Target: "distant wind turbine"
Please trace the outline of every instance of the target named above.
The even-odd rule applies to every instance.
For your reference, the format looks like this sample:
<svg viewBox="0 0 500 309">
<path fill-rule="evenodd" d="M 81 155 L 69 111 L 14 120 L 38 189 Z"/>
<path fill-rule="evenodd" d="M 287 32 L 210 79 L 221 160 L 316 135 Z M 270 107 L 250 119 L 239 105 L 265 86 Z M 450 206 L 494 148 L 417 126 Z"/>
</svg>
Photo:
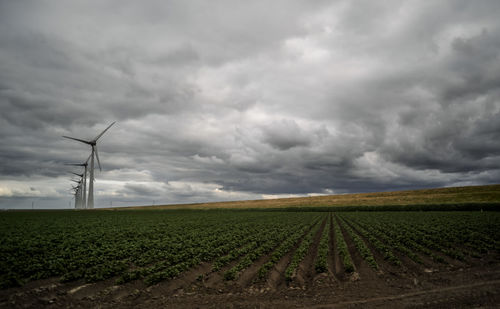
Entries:
<svg viewBox="0 0 500 309">
<path fill-rule="evenodd" d="M 73 174 L 80 177 L 80 180 L 78 188 L 79 192 L 80 200 L 80 207 L 78 208 L 86 208 L 85 195 L 85 175 L 84 173 L 80 174 L 72 172 L 71 173 Z"/>
<path fill-rule="evenodd" d="M 75 209 L 80 209 L 82 208 L 81 199 L 81 186 L 72 186 L 73 193 L 75 197 Z"/>
<path fill-rule="evenodd" d="M 87 144 L 91 146 L 91 152 L 90 159 L 91 157 L 90 168 L 89 187 L 87 203 L 87 208 L 91 209 L 94 208 L 94 196 L 93 192 L 94 172 L 94 157 L 96 158 L 99 166 L 99 169 L 102 170 L 99 158 L 96 144 L 98 139 L 113 125 L 116 123 L 114 122 L 109 125 L 109 126 L 93 139 L 88 141 L 72 137 L 67 136 L 63 136 L 63 137 L 81 142 Z"/>
<path fill-rule="evenodd" d="M 77 166 L 81 166 L 84 167 L 83 177 L 81 174 L 72 173 L 78 176 L 82 177 L 83 181 L 82 194 L 82 208 L 87 208 L 87 201 L 86 196 L 87 192 L 86 188 L 87 178 L 87 173 L 88 161 L 90 160 L 91 156 L 90 154 L 89 156 L 85 162 L 80 164 L 74 164 L 70 163 L 65 165 Z"/>
<path fill-rule="evenodd" d="M 80 181 L 72 179 L 69 179 L 72 181 L 77 183 L 79 185 L 75 186 L 72 186 L 75 192 L 75 208 L 78 209 L 82 208 L 82 194 L 81 190 L 82 184 L 81 179 Z"/>
<path fill-rule="evenodd" d="M 78 209 L 79 208 L 78 201 L 78 186 L 72 186 L 72 193 L 74 194 L 75 202 L 75 209 Z"/>
</svg>

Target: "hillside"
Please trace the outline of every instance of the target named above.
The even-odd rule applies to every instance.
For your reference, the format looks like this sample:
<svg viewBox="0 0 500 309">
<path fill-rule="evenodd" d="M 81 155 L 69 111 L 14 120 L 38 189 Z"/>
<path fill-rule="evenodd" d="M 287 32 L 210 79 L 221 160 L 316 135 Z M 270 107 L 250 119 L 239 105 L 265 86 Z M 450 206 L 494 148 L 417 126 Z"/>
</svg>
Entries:
<svg viewBox="0 0 500 309">
<path fill-rule="evenodd" d="M 349 206 L 364 206 L 419 205 L 439 205 L 486 204 L 500 204 L 500 184 L 495 185 L 473 186 L 430 189 L 386 192 L 352 194 L 332 195 L 307 197 L 271 199 L 239 201 L 170 205 L 164 205 L 133 207 L 127 207 L 127 209 L 223 209 L 276 208 L 301 207 Z"/>
</svg>

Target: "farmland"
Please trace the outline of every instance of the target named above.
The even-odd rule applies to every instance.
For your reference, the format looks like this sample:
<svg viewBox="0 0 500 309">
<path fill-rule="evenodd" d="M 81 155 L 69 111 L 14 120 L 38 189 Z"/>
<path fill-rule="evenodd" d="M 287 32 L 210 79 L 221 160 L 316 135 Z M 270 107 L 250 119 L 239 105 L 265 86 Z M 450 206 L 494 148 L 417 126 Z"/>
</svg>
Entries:
<svg viewBox="0 0 500 309">
<path fill-rule="evenodd" d="M 441 207 L 445 210 L 451 207 L 455 207 L 467 209 L 467 206 L 471 206 L 478 207 L 482 206 L 486 208 L 500 206 L 500 184 L 494 185 L 472 186 L 400 191 L 365 193 L 327 195 L 256 200 L 203 203 L 147 206 L 148 209 L 263 209 L 295 209 L 297 208 L 306 209 L 322 207 L 332 207 L 348 209 L 356 208 L 360 209 L 378 207 L 382 210 L 387 210 L 396 209 L 402 206 L 409 207 L 419 211 L 422 208 L 428 208 L 435 209 Z M 143 206 L 135 209 L 145 209 Z"/>
<path fill-rule="evenodd" d="M 473 304 L 491 305 L 499 300 L 500 272 L 500 213 L 492 211 L 432 211 L 426 212 L 396 211 L 347 212 L 343 211 L 172 210 L 124 210 L 120 211 L 71 211 L 7 212 L 0 214 L 0 307 L 44 306 L 61 307 L 75 306 L 88 307 L 99 303 L 102 307 L 131 306 L 217 307 L 228 302 L 244 307 L 266 306 L 273 307 L 288 307 L 296 304 L 308 306 L 332 303 L 348 305 L 370 300 L 372 305 L 390 301 L 395 308 L 420 302 L 424 308 L 433 305 L 437 296 L 444 303 L 436 302 L 435 306 Z"/>
</svg>

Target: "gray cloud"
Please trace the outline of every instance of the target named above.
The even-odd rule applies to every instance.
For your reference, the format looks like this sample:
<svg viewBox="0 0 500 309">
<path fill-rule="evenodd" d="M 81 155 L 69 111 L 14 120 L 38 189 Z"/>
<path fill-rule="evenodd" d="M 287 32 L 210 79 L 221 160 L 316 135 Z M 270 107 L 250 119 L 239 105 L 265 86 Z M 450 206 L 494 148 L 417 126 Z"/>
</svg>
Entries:
<svg viewBox="0 0 500 309">
<path fill-rule="evenodd" d="M 213 3 L 176 1 L 103 1 L 95 4 L 84 1 L 44 3 L 37 1 L 0 1 L 0 207 L 30 207 L 33 200 L 46 207 L 68 207 L 69 169 L 63 163 L 84 161 L 89 155 L 89 146 L 61 138 L 61 134 L 91 139 L 113 121 L 118 123 L 100 140 L 99 151 L 104 170 L 96 174 L 96 202 L 100 205 L 195 202 L 328 193 L 361 192 L 457 185 L 496 183 L 500 182 L 500 60 L 500 4 L 496 1 L 399 2 L 301 1 L 246 2 L 218 1 Z"/>
<path fill-rule="evenodd" d="M 280 150 L 287 150 L 291 148 L 296 147 L 303 146 L 301 147 L 309 146 L 311 143 L 310 136 L 299 127 L 296 122 L 292 120 L 283 119 L 273 123 L 263 128 L 263 141 L 273 147 Z"/>
</svg>

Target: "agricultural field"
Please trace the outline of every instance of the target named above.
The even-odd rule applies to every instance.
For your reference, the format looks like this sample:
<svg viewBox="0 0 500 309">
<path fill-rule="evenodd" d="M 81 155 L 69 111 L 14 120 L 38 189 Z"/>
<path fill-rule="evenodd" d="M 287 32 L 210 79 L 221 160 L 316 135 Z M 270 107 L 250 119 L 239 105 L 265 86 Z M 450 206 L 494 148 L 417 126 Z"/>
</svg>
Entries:
<svg viewBox="0 0 500 309">
<path fill-rule="evenodd" d="M 395 210 L 402 206 L 415 210 L 430 209 L 435 210 L 439 208 L 446 210 L 453 208 L 462 210 L 487 209 L 495 209 L 500 208 L 500 184 L 490 185 L 455 187 L 385 192 L 326 195 L 302 197 L 253 200 L 203 203 L 147 206 L 147 208 L 154 209 L 249 209 L 296 209 L 300 208 L 306 210 L 311 208 L 326 207 L 336 207 L 337 210 L 341 209 L 350 211 L 354 208 L 361 210 L 377 207 L 381 210 Z M 144 206 L 140 206 L 135 209 L 144 209 Z"/>
<path fill-rule="evenodd" d="M 214 307 L 277 307 L 335 305 L 339 307 L 360 306 L 392 308 L 411 307 L 493 307 L 500 302 L 500 212 L 490 211 L 400 211 L 394 212 L 298 211 L 216 210 L 140 210 L 102 211 L 67 211 L 5 212 L 0 214 L 0 308 L 46 307 Z"/>
</svg>

